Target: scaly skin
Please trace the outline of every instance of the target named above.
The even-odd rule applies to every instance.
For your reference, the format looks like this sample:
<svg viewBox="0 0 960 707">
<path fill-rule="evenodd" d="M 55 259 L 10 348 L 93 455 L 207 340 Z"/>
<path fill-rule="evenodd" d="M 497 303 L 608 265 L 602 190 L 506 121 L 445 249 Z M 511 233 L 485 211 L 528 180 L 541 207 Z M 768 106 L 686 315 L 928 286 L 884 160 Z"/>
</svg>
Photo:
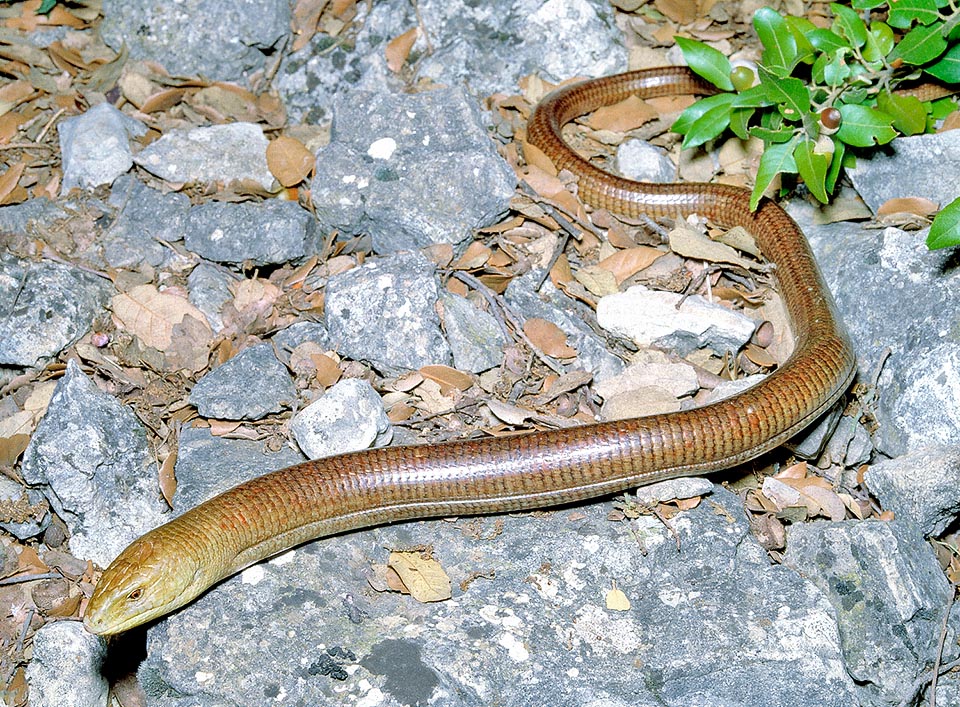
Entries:
<svg viewBox="0 0 960 707">
<path fill-rule="evenodd" d="M 561 89 L 540 103 L 528 125 L 528 140 L 556 164 L 579 175 L 579 195 L 590 204 L 631 216 L 700 214 L 730 226 L 742 225 L 752 232 L 766 257 L 773 262 L 796 339 L 795 351 L 785 364 L 759 384 L 731 398 L 693 410 L 513 437 L 452 442 L 440 445 L 369 450 L 301 464 L 256 478 L 212 499 L 132 542 L 104 572 L 88 605 L 84 621 L 90 632 L 113 635 L 164 615 L 192 601 L 212 585 L 251 564 L 310 539 L 368 526 L 414 518 L 504 512 L 578 501 L 674 477 L 707 473 L 740 464 L 783 443 L 831 407 L 847 388 L 856 370 L 852 349 L 802 233 L 786 213 L 771 201 L 763 201 L 755 214 L 749 211 L 749 191 L 727 186 L 702 184 L 643 185 L 603 172 L 577 156 L 562 140 L 559 128 L 573 118 L 633 94 L 643 97 L 681 93 L 712 93 L 713 89 L 684 68 L 664 68 L 613 76 Z"/>
</svg>

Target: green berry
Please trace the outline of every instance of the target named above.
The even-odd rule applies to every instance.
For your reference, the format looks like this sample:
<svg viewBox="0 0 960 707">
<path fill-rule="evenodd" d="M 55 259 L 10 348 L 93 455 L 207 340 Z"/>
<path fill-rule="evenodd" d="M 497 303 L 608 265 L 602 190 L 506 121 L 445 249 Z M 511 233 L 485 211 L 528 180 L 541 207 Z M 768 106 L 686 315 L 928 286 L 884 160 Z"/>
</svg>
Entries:
<svg viewBox="0 0 960 707">
<path fill-rule="evenodd" d="M 755 74 L 753 70 L 747 66 L 741 65 L 733 68 L 730 75 L 731 82 L 737 91 L 744 91 L 753 86 L 755 79 Z"/>
</svg>

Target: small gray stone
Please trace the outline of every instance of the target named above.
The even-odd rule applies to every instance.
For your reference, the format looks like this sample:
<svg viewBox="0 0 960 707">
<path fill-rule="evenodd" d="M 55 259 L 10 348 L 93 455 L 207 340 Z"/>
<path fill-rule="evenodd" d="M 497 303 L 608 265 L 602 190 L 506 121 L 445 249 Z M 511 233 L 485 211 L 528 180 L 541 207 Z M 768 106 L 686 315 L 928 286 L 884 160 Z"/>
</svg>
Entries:
<svg viewBox="0 0 960 707">
<path fill-rule="evenodd" d="M 454 366 L 460 370 L 480 373 L 500 364 L 503 358 L 503 349 L 506 344 L 506 340 L 495 318 L 489 313 L 479 308 L 463 297 L 441 290 L 439 294 L 443 310 L 443 327 L 453 355 Z"/>
<path fill-rule="evenodd" d="M 913 523 L 926 537 L 939 537 L 960 513 L 960 446 L 931 445 L 916 450 L 898 458 L 881 461 L 871 466 L 866 473 L 866 483 L 873 495 L 877 497 L 884 509 L 892 510 L 897 518 Z"/>
<path fill-rule="evenodd" d="M 843 411 L 841 406 L 835 406 L 828 411 L 814 424 L 802 431 L 785 445 L 796 455 L 802 459 L 810 460 L 817 459 L 820 455 L 836 429 Z"/>
<path fill-rule="evenodd" d="M 715 488 L 713 483 L 707 479 L 700 477 L 688 477 L 669 480 L 643 486 L 638 488 L 633 495 L 637 502 L 652 505 L 662 502 L 668 502 L 674 500 L 681 500 L 711 494 Z"/>
<path fill-rule="evenodd" d="M 143 262 L 155 267 L 160 266 L 169 261 L 174 253 L 162 243 L 182 239 L 190 203 L 186 195 L 174 192 L 164 194 L 143 184 L 133 176 L 125 175 L 115 181 L 108 204 L 119 210 L 116 216 L 97 244 L 102 248 L 104 259 L 111 267 L 133 269 Z"/>
<path fill-rule="evenodd" d="M 755 374 L 735 380 L 724 380 L 717 384 L 706 398 L 704 405 L 731 397 L 755 385 L 767 377 L 763 374 Z"/>
<path fill-rule="evenodd" d="M 643 140 L 630 139 L 625 141 L 618 147 L 616 155 L 618 171 L 625 177 L 638 181 L 661 183 L 665 183 L 677 181 L 677 168 L 664 150 L 653 145 Z"/>
<path fill-rule="evenodd" d="M 73 621 L 61 621 L 44 624 L 32 638 L 33 656 L 26 670 L 26 679 L 30 689 L 30 706 L 35 707 L 107 707 L 109 683 L 100 671 L 106 656 L 106 644 L 104 640 L 87 632 L 81 623 Z"/>
<path fill-rule="evenodd" d="M 99 28 L 105 42 L 116 51 L 127 48 L 132 58 L 157 61 L 172 74 L 184 76 L 199 75 L 217 80 L 238 81 L 256 71 L 263 70 L 271 60 L 271 56 L 290 30 L 291 15 L 289 3 L 270 0 L 180 0 L 174 3 L 158 3 L 141 0 L 105 0 L 103 10 L 104 18 Z"/>
<path fill-rule="evenodd" d="M 36 263 L 18 259 L 11 255 L 0 253 L 0 365 L 32 366 L 45 357 L 53 356 L 80 338 L 91 326 L 95 317 L 100 316 L 113 289 L 110 282 L 73 266 L 44 261 Z"/>
<path fill-rule="evenodd" d="M 195 183 L 228 182 L 236 180 L 251 180 L 257 182 L 265 189 L 271 188 L 274 179 L 267 166 L 266 157 L 267 140 L 259 126 L 251 123 L 238 123 L 200 127 L 187 130 L 171 130 L 145 148 L 135 156 L 134 161 L 148 172 L 168 181 L 178 183 Z"/>
<path fill-rule="evenodd" d="M 448 364 L 452 356 L 449 347 L 441 332 L 436 307 L 438 292 L 433 265 L 417 252 L 395 254 L 369 262 L 362 266 L 331 277 L 327 283 L 324 312 L 331 346 L 347 357 L 368 362 L 387 375 L 420 368 L 429 364 Z"/>
<path fill-rule="evenodd" d="M 249 260 L 258 265 L 282 263 L 302 258 L 314 249 L 315 222 L 309 213 L 294 202 L 271 200 L 260 204 L 211 202 L 191 208 L 187 219 L 184 237 L 187 248 L 207 259 L 224 263 L 242 263 Z"/>
<path fill-rule="evenodd" d="M 290 429 L 298 444 L 308 458 L 314 459 L 388 444 L 392 437 L 392 430 L 380 397 L 368 382 L 358 379 L 345 379 L 332 386 L 317 400 L 299 412 L 290 423 Z"/>
<path fill-rule="evenodd" d="M 732 311 L 721 305 L 708 302 L 697 294 L 684 298 L 676 293 L 650 290 L 642 285 L 635 285 L 625 291 L 602 297 L 597 304 L 597 320 L 601 327 L 616 334 L 630 338 L 642 347 L 654 345 L 675 350 L 682 356 L 697 348 L 708 347 L 719 355 L 738 350 L 748 342 L 757 324 L 745 315 Z"/>
<path fill-rule="evenodd" d="M 230 420 L 258 420 L 269 414 L 279 412 L 295 403 L 297 396 L 290 374 L 284 365 L 278 361 L 270 344 L 260 344 L 244 350 L 197 381 L 187 400 L 205 417 Z"/>
<path fill-rule="evenodd" d="M 939 634 L 951 589 L 931 548 L 909 523 L 873 521 L 856 521 L 800 523 L 789 527 L 785 563 L 819 588 L 836 609 L 846 668 L 865 693 L 859 703 L 866 705 L 897 704 L 936 656 Z M 946 643 L 944 662 L 952 661 L 958 652 L 951 630 Z"/>
<path fill-rule="evenodd" d="M 277 353 L 285 363 L 289 364 L 289 354 L 298 346 L 304 343 L 311 342 L 324 349 L 329 349 L 329 339 L 326 327 L 322 322 L 302 321 L 295 323 L 273 335 L 272 341 L 277 348 Z"/>
<path fill-rule="evenodd" d="M 184 428 L 179 437 L 176 467 L 177 487 L 173 502 L 175 515 L 179 515 L 191 508 L 234 486 L 258 476 L 305 461 L 304 456 L 287 445 L 274 454 L 265 452 L 262 443 L 248 440 L 230 439 L 212 435 L 208 428 Z"/>
<path fill-rule="evenodd" d="M 929 198 L 941 207 L 945 206 L 960 195 L 956 180 L 945 178 L 945 171 L 956 170 L 960 162 L 960 135 L 952 130 L 939 133 L 899 137 L 892 142 L 858 157 L 855 168 L 846 170 L 855 188 L 870 208 L 875 213 L 884 202 L 892 198 L 919 197 Z M 939 169 L 931 169 L 929 165 L 938 165 Z"/>
<path fill-rule="evenodd" d="M 683 361 L 670 361 L 658 352 L 649 352 L 649 356 L 644 356 L 647 360 L 635 361 L 619 374 L 603 380 L 596 385 L 597 392 L 606 399 L 623 392 L 649 387 L 658 387 L 668 392 L 672 397 L 677 398 L 692 395 L 699 390 L 698 376 L 694 368 Z"/>
<path fill-rule="evenodd" d="M 571 312 L 577 306 L 566 295 L 558 291 L 549 280 L 544 281 L 538 293 L 532 290 L 539 279 L 540 272 L 532 271 L 512 281 L 503 295 L 506 300 L 524 319 L 539 318 L 550 321 L 566 333 L 571 347 L 577 351 L 577 357 L 567 370 L 585 370 L 594 374 L 594 380 L 598 382 L 619 374 L 625 367 L 624 362 L 609 352 L 603 339 L 595 333 L 585 321 Z"/>
<path fill-rule="evenodd" d="M 361 91 L 346 95 L 336 106 L 332 143 L 318 152 L 316 172 L 310 191 L 318 219 L 326 230 L 336 229 L 346 234 L 370 234 L 375 252 L 385 253 L 443 243 L 461 244 L 471 237 L 476 228 L 493 222 L 508 209 L 516 184 L 516 176 L 501 157 L 487 134 L 476 103 L 460 89 L 441 89 L 415 94 Z"/>
<path fill-rule="evenodd" d="M 189 294 L 189 301 L 197 307 L 203 313 L 214 332 L 219 333 L 224 326 L 221 314 L 223 306 L 234 298 L 230 286 L 238 279 L 225 269 L 202 261 L 191 272 L 187 279 Z"/>
<path fill-rule="evenodd" d="M 110 104 L 103 103 L 89 109 L 79 116 L 63 119 L 58 125 L 63 172 L 61 194 L 66 194 L 74 187 L 87 188 L 112 183 L 115 179 L 129 170 L 133 164 L 133 157 L 129 143 L 130 138 L 144 135 L 147 129 L 142 123 L 122 113 Z"/>
<path fill-rule="evenodd" d="M 40 488 L 71 531 L 70 550 L 76 557 L 90 559 L 104 568 L 133 539 L 162 522 L 164 506 L 160 500 L 153 454 L 148 447 L 145 432 L 131 411 L 111 396 L 101 391 L 84 374 L 72 358 L 58 383 L 45 415 L 33 435 L 22 462 L 22 475 L 27 484 Z"/>
<path fill-rule="evenodd" d="M 29 199 L 23 203 L 0 207 L 0 233 L 6 233 L 22 235 L 31 235 L 35 233 L 35 229 L 45 229 L 53 226 L 56 221 L 66 218 L 69 214 L 62 206 L 51 201 L 45 197 Z"/>
<path fill-rule="evenodd" d="M 46 506 L 45 498 L 38 490 L 25 488 L 15 481 L 5 476 L 0 476 L 0 501 L 6 506 L 27 506 L 39 508 Z M 39 518 L 33 513 L 27 521 L 7 521 L 0 523 L 0 527 L 19 539 L 24 540 L 37 536 L 44 531 L 49 524 L 51 519 L 49 511 L 45 510 Z"/>
</svg>

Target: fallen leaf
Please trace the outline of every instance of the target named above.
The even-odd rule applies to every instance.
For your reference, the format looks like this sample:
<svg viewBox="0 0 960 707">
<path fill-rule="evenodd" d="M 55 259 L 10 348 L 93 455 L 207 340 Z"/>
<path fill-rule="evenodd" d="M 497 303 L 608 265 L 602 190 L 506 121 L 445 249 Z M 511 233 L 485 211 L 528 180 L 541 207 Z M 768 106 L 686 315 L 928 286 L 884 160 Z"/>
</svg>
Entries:
<svg viewBox="0 0 960 707">
<path fill-rule="evenodd" d="M 387 66 L 393 73 L 398 73 L 406 61 L 419 35 L 419 29 L 414 27 L 391 40 L 387 44 L 385 51 Z"/>
<path fill-rule="evenodd" d="M 567 344 L 567 335 L 555 324 L 547 320 L 538 318 L 528 318 L 523 325 L 523 331 L 533 344 L 544 353 L 555 358 L 574 358 L 578 352 Z"/>
<path fill-rule="evenodd" d="M 284 187 L 292 187 L 305 180 L 315 167 L 315 155 L 301 142 L 294 138 L 281 135 L 269 143 L 266 153 L 268 167 L 271 172 Z"/>
<path fill-rule="evenodd" d="M 325 353 L 311 355 L 311 359 L 316 369 L 316 379 L 323 387 L 330 387 L 339 381 L 342 375 L 338 362 Z"/>
<path fill-rule="evenodd" d="M 9 168 L 0 177 L 0 204 L 13 203 L 14 199 L 13 195 L 21 177 L 27 165 L 25 161 L 21 161 Z"/>
<path fill-rule="evenodd" d="M 653 107 L 635 95 L 632 95 L 626 99 L 615 104 L 597 109 L 586 122 L 589 127 L 596 130 L 607 130 L 620 133 L 627 132 L 641 126 L 657 117 L 658 113 Z"/>
<path fill-rule="evenodd" d="M 173 499 L 177 486 L 177 482 L 175 474 L 175 467 L 178 455 L 175 445 L 161 465 L 159 470 L 158 477 L 159 486 L 164 499 L 169 507 L 173 509 Z"/>
<path fill-rule="evenodd" d="M 637 246 L 618 251 L 600 261 L 596 266 L 612 273 L 616 279 L 617 286 L 628 278 L 652 264 L 656 260 L 666 252 L 649 246 Z"/>
<path fill-rule="evenodd" d="M 461 257 L 456 260 L 451 266 L 453 269 L 462 270 L 473 270 L 481 268 L 488 262 L 492 253 L 491 249 L 480 241 L 473 241 L 468 247 Z"/>
<path fill-rule="evenodd" d="M 202 323 L 206 321 L 202 312 L 182 296 L 160 291 L 153 285 L 146 284 L 134 287 L 128 292 L 115 295 L 110 302 L 114 321 L 117 327 L 136 336 L 147 346 L 163 351 L 171 344 L 174 326 L 183 322 L 184 318 L 189 316 Z"/>
<path fill-rule="evenodd" d="M 520 426 L 528 419 L 535 414 L 533 411 L 513 405 L 508 404 L 494 399 L 484 401 L 489 410 L 499 419 L 505 423 L 512 426 Z"/>
<path fill-rule="evenodd" d="M 886 201 L 877 209 L 877 216 L 887 216 L 902 213 L 907 213 L 917 215 L 926 218 L 933 216 L 938 210 L 938 205 L 934 202 L 928 199 L 919 197 L 910 197 L 906 198 L 893 198 Z"/>
<path fill-rule="evenodd" d="M 422 366 L 419 370 L 424 378 L 436 382 L 440 387 L 441 394 L 447 395 L 454 389 L 464 391 L 470 388 L 473 384 L 474 380 L 472 376 L 456 369 L 445 365 L 438 364 Z"/>
<path fill-rule="evenodd" d="M 443 569 L 439 562 L 431 557 L 425 557 L 421 552 L 391 552 L 388 561 L 388 567 L 395 571 L 412 597 L 422 603 L 441 601 L 448 599 L 452 596 L 450 579 Z"/>
<path fill-rule="evenodd" d="M 628 598 L 623 591 L 619 589 L 614 585 L 612 589 L 608 590 L 605 598 L 606 608 L 610 610 L 619 611 L 629 611 L 631 606 Z"/>
<path fill-rule="evenodd" d="M 717 263 L 726 263 L 736 265 L 745 269 L 759 269 L 759 263 L 741 257 L 735 249 L 725 244 L 714 241 L 704 234 L 688 226 L 683 222 L 679 222 L 669 234 L 669 243 L 672 250 L 679 255 L 689 258 Z"/>
<path fill-rule="evenodd" d="M 619 292 L 619 289 L 616 277 L 610 270 L 597 265 L 580 268 L 573 273 L 574 278 L 578 282 L 592 294 L 601 297 Z"/>
</svg>

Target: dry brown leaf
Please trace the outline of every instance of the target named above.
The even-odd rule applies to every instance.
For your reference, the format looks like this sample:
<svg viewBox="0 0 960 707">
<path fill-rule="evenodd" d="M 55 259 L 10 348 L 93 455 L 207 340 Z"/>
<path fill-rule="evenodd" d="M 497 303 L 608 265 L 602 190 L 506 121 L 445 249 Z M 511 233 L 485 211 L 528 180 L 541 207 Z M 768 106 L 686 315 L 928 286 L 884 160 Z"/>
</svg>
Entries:
<svg viewBox="0 0 960 707">
<path fill-rule="evenodd" d="M 315 34 L 321 15 L 329 0 L 297 0 L 292 10 L 292 31 L 295 37 L 292 47 L 294 53 L 306 46 Z"/>
<path fill-rule="evenodd" d="M 196 373 L 206 368 L 209 362 L 210 347 L 213 336 L 212 330 L 205 319 L 198 319 L 188 314 L 179 322 L 173 325 L 171 336 L 171 343 L 163 351 L 166 370 L 187 370 Z"/>
<path fill-rule="evenodd" d="M 606 608 L 610 610 L 619 611 L 629 611 L 631 605 L 629 600 L 625 593 L 614 585 L 606 594 L 605 600 Z"/>
<path fill-rule="evenodd" d="M 342 372 L 337 362 L 329 355 L 325 353 L 311 355 L 311 359 L 315 367 L 317 380 L 323 387 L 330 387 L 340 380 Z"/>
<path fill-rule="evenodd" d="M 636 246 L 624 250 L 620 250 L 600 261 L 597 266 L 612 273 L 616 279 L 618 285 L 628 278 L 652 264 L 655 260 L 664 255 L 664 251 L 648 246 Z"/>
<path fill-rule="evenodd" d="M 233 433 L 239 428 L 242 423 L 239 421 L 229 421 L 213 419 L 209 419 L 209 428 L 212 435 L 217 436 L 224 436 Z"/>
<path fill-rule="evenodd" d="M 938 205 L 934 202 L 928 199 L 919 197 L 910 197 L 906 198 L 893 198 L 886 201 L 877 209 L 877 216 L 888 216 L 893 214 L 906 213 L 917 215 L 926 218 L 932 217 L 938 210 Z"/>
<path fill-rule="evenodd" d="M 143 100 L 139 108 L 142 112 L 147 114 L 165 111 L 180 103 L 188 90 L 184 88 L 168 88 L 170 89 L 161 90 L 151 94 Z"/>
<path fill-rule="evenodd" d="M 481 268 L 488 262 L 492 253 L 491 249 L 480 241 L 473 241 L 468 247 L 461 257 L 456 260 L 451 266 L 453 269 L 462 270 L 473 270 Z"/>
<path fill-rule="evenodd" d="M 617 293 L 619 289 L 616 278 L 613 273 L 606 269 L 598 266 L 587 266 L 579 269 L 573 273 L 575 280 L 585 287 L 589 292 L 599 297 Z"/>
<path fill-rule="evenodd" d="M 282 295 L 282 290 L 267 280 L 260 278 L 250 278 L 235 282 L 231 288 L 234 293 L 233 307 L 239 312 L 260 313 L 268 312 Z"/>
<path fill-rule="evenodd" d="M 114 321 L 117 327 L 137 336 L 145 345 L 162 351 L 170 345 L 174 326 L 182 322 L 185 316 L 189 316 L 200 322 L 205 322 L 205 318 L 201 311 L 189 302 L 186 297 L 166 292 L 161 292 L 153 285 L 146 284 L 135 287 L 128 292 L 115 295 L 111 301 Z"/>
<path fill-rule="evenodd" d="M 266 153 L 268 167 L 271 172 L 284 187 L 292 187 L 305 180 L 314 168 L 315 160 L 313 153 L 304 146 L 302 142 L 291 137 L 282 135 L 269 143 Z"/>
<path fill-rule="evenodd" d="M 406 61 L 419 35 L 419 29 L 415 27 L 389 41 L 385 50 L 386 60 L 388 68 L 394 73 L 398 73 Z"/>
<path fill-rule="evenodd" d="M 554 323 L 544 319 L 536 318 L 528 318 L 523 325 L 523 331 L 533 344 L 544 353 L 555 358 L 574 358 L 577 354 L 576 350 L 567 344 L 567 335 Z"/>
<path fill-rule="evenodd" d="M 441 601 L 448 599 L 452 596 L 450 579 L 443 569 L 439 562 L 431 557 L 425 557 L 419 552 L 391 552 L 388 561 L 388 567 L 395 571 L 413 598 L 422 603 Z"/>
<path fill-rule="evenodd" d="M 29 444 L 31 437 L 27 434 L 15 434 L 8 436 L 0 437 L 0 466 L 13 467 L 16 463 L 20 456 L 26 449 Z"/>
<path fill-rule="evenodd" d="M 419 369 L 424 378 L 436 382 L 440 387 L 441 394 L 446 395 L 454 389 L 464 391 L 468 389 L 473 385 L 474 381 L 473 377 L 468 374 L 451 367 L 444 365 L 437 364 L 424 366 Z"/>
<path fill-rule="evenodd" d="M 698 18 L 698 9 L 697 0 L 654 0 L 654 4 L 656 9 L 678 24 L 685 25 L 692 23 Z"/>
<path fill-rule="evenodd" d="M 6 84 L 0 87 L 0 114 L 6 113 L 35 94 L 33 86 L 28 81 L 18 80 Z"/>
<path fill-rule="evenodd" d="M 595 111 L 586 122 L 589 127 L 596 130 L 607 130 L 620 133 L 631 131 L 658 117 L 658 111 L 643 100 L 634 95 L 632 95 L 626 99 L 613 105 L 600 108 Z"/>
<path fill-rule="evenodd" d="M 177 482 L 175 474 L 175 467 L 178 456 L 176 446 L 174 446 L 161 465 L 159 470 L 158 477 L 159 486 L 164 499 L 169 507 L 173 508 L 173 500 L 177 486 Z"/>
<path fill-rule="evenodd" d="M 760 265 L 756 262 L 741 257 L 733 247 L 712 240 L 707 236 L 679 221 L 676 226 L 669 234 L 670 248 L 676 253 L 685 257 L 709 262 L 734 264 L 745 269 L 756 269 Z"/>
<path fill-rule="evenodd" d="M 0 177 L 0 204 L 15 203 L 15 197 L 16 189 L 27 165 L 26 161 L 21 161 L 8 169 Z"/>
<path fill-rule="evenodd" d="M 519 426 L 535 414 L 533 411 L 513 405 L 494 399 L 490 399 L 485 402 L 491 413 L 508 425 L 515 426 Z"/>
</svg>

